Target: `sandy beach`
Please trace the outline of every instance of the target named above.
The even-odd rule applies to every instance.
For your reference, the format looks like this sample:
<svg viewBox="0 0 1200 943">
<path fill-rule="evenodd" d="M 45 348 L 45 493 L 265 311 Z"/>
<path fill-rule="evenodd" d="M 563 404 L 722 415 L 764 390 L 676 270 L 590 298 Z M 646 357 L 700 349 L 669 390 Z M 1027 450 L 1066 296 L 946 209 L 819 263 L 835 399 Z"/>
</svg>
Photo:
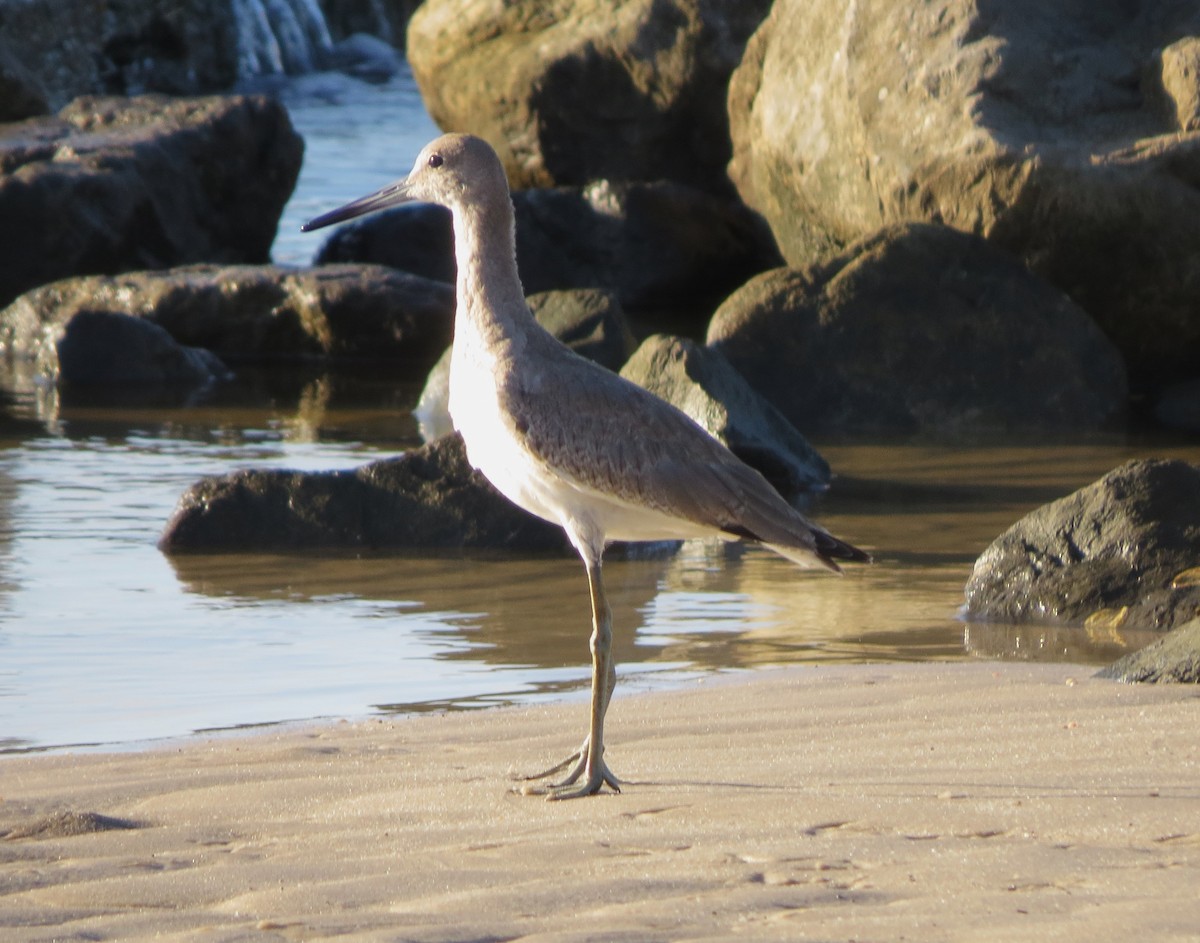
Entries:
<svg viewBox="0 0 1200 943">
<path fill-rule="evenodd" d="M 580 739 L 586 707 L 580 703 L 323 724 L 179 741 L 134 752 L 31 755 L 0 760 L 0 937 L 6 941 L 93 940 L 607 941 L 710 939 L 924 941 L 1197 940 L 1200 934 L 1200 692 L 1191 687 L 1132 687 L 1091 679 L 1091 667 L 968 663 L 804 667 L 703 680 L 675 692 L 619 694 L 610 713 L 610 765 L 627 782 L 622 794 L 556 804 L 518 793 L 512 775 L 562 758 Z"/>
</svg>

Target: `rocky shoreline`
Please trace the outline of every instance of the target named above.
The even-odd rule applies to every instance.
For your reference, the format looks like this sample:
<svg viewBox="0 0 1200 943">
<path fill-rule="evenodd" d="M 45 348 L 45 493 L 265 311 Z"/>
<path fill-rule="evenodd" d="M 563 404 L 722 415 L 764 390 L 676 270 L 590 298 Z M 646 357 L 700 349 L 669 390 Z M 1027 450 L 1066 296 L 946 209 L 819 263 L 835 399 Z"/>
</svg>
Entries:
<svg viewBox="0 0 1200 943">
<path fill-rule="evenodd" d="M 619 5 L 510 3 L 498 19 L 448 0 L 388 5 L 386 23 L 407 23 L 409 60 L 430 111 L 441 125 L 484 135 L 499 149 L 516 192 L 519 264 L 526 290 L 569 312 L 554 330 L 569 341 L 602 330 L 607 363 L 670 398 L 804 503 L 829 485 L 829 468 L 802 435 L 1055 435 L 1155 421 L 1194 435 L 1200 426 L 1200 13 L 1180 4 L 1135 11 L 1115 2 L 1038 16 L 1032 4 L 947 3 L 933 13 L 888 1 L 855 8 L 796 0 L 743 4 L 698 0 Z M 114 4 L 101 22 L 82 14 L 51 54 L 45 4 L 0 3 L 0 346 L 52 385 L 203 389 L 247 361 L 389 359 L 422 378 L 450 342 L 454 260 L 444 215 L 411 206 L 343 227 L 302 271 L 270 265 L 270 241 L 301 164 L 303 143 L 271 96 L 220 93 L 238 80 L 238 28 L 228 5 L 195 0 L 186 4 Z M 1163 629 L 1186 625 L 1199 613 L 1200 517 L 1185 511 L 1195 469 L 1145 464 L 1114 470 L 1080 498 L 1097 516 L 1086 539 L 1036 512 L 985 553 L 965 592 L 972 617 L 1068 622 L 1141 619 Z M 185 495 L 162 540 L 167 552 L 249 549 L 268 531 L 316 545 L 546 546 L 553 542 L 478 483 L 448 440 L 394 462 L 327 476 L 240 475 L 199 483 Z M 1136 538 L 1105 528 L 1131 494 L 1145 496 Z M 667 320 L 687 335 L 633 341 Z M 1044 547 L 1014 532 L 1023 525 L 1055 537 Z M 436 369 L 423 401 L 437 420 Z M 345 9 L 338 41 L 360 21 Z M 1005 563 L 998 546 L 1019 548 Z"/>
</svg>

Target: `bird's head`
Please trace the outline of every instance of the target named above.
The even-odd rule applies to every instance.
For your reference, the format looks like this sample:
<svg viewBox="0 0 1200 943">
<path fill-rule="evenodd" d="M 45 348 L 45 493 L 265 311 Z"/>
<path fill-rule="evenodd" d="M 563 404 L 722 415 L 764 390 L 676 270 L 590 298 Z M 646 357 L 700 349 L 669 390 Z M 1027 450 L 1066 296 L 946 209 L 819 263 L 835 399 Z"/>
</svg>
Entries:
<svg viewBox="0 0 1200 943">
<path fill-rule="evenodd" d="M 473 135 L 452 133 L 441 136 L 424 147 L 407 177 L 370 194 L 306 222 L 301 228 L 307 232 L 406 202 L 418 201 L 436 203 L 454 210 L 470 203 L 482 202 L 490 195 L 498 193 L 508 196 L 507 181 L 498 156 L 487 142 Z"/>
</svg>

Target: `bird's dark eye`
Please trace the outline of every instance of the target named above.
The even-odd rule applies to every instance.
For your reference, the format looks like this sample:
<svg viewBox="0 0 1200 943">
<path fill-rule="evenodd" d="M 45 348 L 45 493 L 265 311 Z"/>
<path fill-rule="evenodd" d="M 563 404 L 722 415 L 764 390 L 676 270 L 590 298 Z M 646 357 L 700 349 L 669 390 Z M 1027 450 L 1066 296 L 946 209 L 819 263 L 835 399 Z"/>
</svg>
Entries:
<svg viewBox="0 0 1200 943">
<path fill-rule="evenodd" d="M 428 166 L 431 168 L 439 168 L 443 163 L 443 159 L 441 155 L 437 153 L 433 153 L 428 160 Z"/>
</svg>

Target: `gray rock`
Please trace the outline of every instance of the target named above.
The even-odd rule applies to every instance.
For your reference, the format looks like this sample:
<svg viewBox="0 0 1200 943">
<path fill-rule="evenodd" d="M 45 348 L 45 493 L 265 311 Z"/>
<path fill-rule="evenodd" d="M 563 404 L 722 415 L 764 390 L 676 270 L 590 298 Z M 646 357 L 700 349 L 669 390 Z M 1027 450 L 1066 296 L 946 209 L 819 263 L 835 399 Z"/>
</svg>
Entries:
<svg viewBox="0 0 1200 943">
<path fill-rule="evenodd" d="M 0 36 L 0 122 L 6 123 L 46 114 L 50 111 L 45 91 L 38 79 L 13 52 L 7 37 Z"/>
<path fill-rule="evenodd" d="M 206 350 L 180 345 L 162 327 L 136 317 L 103 311 L 82 310 L 59 322 L 42 336 L 36 360 L 39 374 L 56 383 L 68 386 L 147 387 L 198 387 L 229 376 L 229 372 L 218 357 Z"/>
<path fill-rule="evenodd" d="M 1200 433 L 1200 377 L 1175 384 L 1163 390 L 1153 409 L 1153 416 L 1155 420 L 1165 426 L 1193 433 Z"/>
<path fill-rule="evenodd" d="M 542 326 L 577 353 L 616 372 L 634 350 L 636 344 L 619 302 L 612 293 L 597 289 L 575 289 L 577 290 L 544 292 L 530 296 L 527 300 L 535 317 Z M 453 429 L 448 409 L 450 361 L 450 351 L 449 346 L 431 370 L 414 412 L 424 441 L 430 441 L 450 433 Z"/>
<path fill-rule="evenodd" d="M 514 188 L 582 185 L 593 179 L 634 180 L 674 179 L 711 191 L 729 192 L 724 168 L 730 154 L 726 97 L 729 75 L 740 59 L 747 39 L 769 9 L 768 0 L 637 0 L 615 4 L 583 1 L 549 6 L 540 0 L 519 0 L 501 5 L 465 4 L 451 0 L 425 0 L 409 23 L 407 47 L 413 71 L 431 115 L 441 128 L 475 132 L 497 148 Z"/>
<path fill-rule="evenodd" d="M 460 436 L 451 435 L 394 459 L 373 462 L 356 469 L 310 473 L 276 470 L 246 470 L 199 481 L 183 494 L 158 543 L 164 553 L 296 550 L 306 548 L 389 549 L 460 549 L 498 547 L 531 551 L 569 551 L 563 529 L 540 520 L 510 503 L 468 464 Z"/>
<path fill-rule="evenodd" d="M 1200 467 L 1179 460 L 1133 460 L 1076 492 L 1031 512 L 993 542 L 977 561 L 965 590 L 967 618 L 989 621 L 1075 623 L 1100 628 L 1135 627 L 1169 629 L 1195 618 L 1200 611 Z"/>
<path fill-rule="evenodd" d="M 368 82 L 385 83 L 402 69 L 401 55 L 393 46 L 381 39 L 359 31 L 336 43 L 333 48 L 330 65 L 342 72 Z"/>
<path fill-rule="evenodd" d="M 924 6 L 878 0 L 848 6 L 840 0 L 779 0 L 751 41 L 730 85 L 729 103 L 734 154 L 729 172 L 744 200 L 767 218 L 790 265 L 811 265 L 865 235 L 904 219 L 940 222 L 981 236 L 1014 254 L 1083 307 L 1123 352 L 1136 385 L 1150 388 L 1190 375 L 1200 358 L 1200 266 L 1200 137 L 1178 129 L 1192 121 L 1200 74 L 1183 66 L 1200 31 L 1200 7 L 1186 3 L 1131 4 L 1116 0 L 1046 4 L 1036 0 L 959 0 Z"/>
<path fill-rule="evenodd" d="M 1170 631 L 1166 636 L 1137 651 L 1123 657 L 1111 665 L 1098 672 L 1096 676 L 1125 682 L 1170 683 L 1200 683 L 1200 618 L 1190 621 Z"/>
<path fill-rule="evenodd" d="M 296 180 L 303 146 L 282 105 L 265 98 L 240 96 L 182 99 L 143 96 L 131 99 L 78 99 L 53 118 L 38 118 L 5 127 L 0 139 L 0 254 L 0 304 L 6 304 L 25 290 L 73 275 L 160 268 L 193 262 L 258 263 L 267 261 L 280 213 Z"/>
<path fill-rule="evenodd" d="M 136 316 L 156 325 L 182 344 L 216 351 L 229 361 L 351 358 L 394 359 L 409 362 L 415 370 L 424 370 L 448 344 L 452 335 L 453 291 L 449 286 L 378 266 L 332 266 L 306 270 L 272 266 L 188 266 L 166 270 L 68 279 L 29 291 L 0 312 L 0 343 L 10 356 L 29 359 L 39 356 L 45 335 L 84 312 Z"/>
<path fill-rule="evenodd" d="M 13 52 L 34 77 L 54 109 L 76 97 L 93 94 L 134 94 L 147 91 L 174 94 L 197 94 L 228 89 L 236 79 L 236 24 L 229 0 L 72 0 L 3 0 L 0 4 L 0 33 L 9 40 Z"/>
<path fill-rule="evenodd" d="M 892 227 L 853 246 L 822 267 L 776 269 L 753 279 L 723 302 L 709 325 L 707 340 L 794 425 L 809 434 L 852 432 L 921 433 L 945 437 L 984 432 L 1096 428 L 1121 415 L 1127 395 L 1122 358 L 1082 310 L 1004 253 L 978 238 L 940 225 L 910 224 Z"/>
<path fill-rule="evenodd" d="M 744 461 L 761 472 L 786 499 L 798 505 L 829 486 L 830 472 L 828 464 L 779 411 L 758 394 L 718 351 L 677 336 L 656 335 L 646 339 L 622 369 L 620 374 L 681 409 Z"/>
<path fill-rule="evenodd" d="M 514 194 L 518 265 L 526 293 L 573 288 L 609 288 L 616 292 L 624 309 L 632 315 L 674 314 L 701 324 L 725 296 L 752 275 L 781 262 L 763 221 L 738 203 L 670 182 L 619 184 L 597 181 L 585 187 L 521 191 Z M 318 262 L 371 262 L 450 281 L 454 279 L 453 238 L 447 210 L 400 207 L 337 229 L 317 255 Z"/>
</svg>

